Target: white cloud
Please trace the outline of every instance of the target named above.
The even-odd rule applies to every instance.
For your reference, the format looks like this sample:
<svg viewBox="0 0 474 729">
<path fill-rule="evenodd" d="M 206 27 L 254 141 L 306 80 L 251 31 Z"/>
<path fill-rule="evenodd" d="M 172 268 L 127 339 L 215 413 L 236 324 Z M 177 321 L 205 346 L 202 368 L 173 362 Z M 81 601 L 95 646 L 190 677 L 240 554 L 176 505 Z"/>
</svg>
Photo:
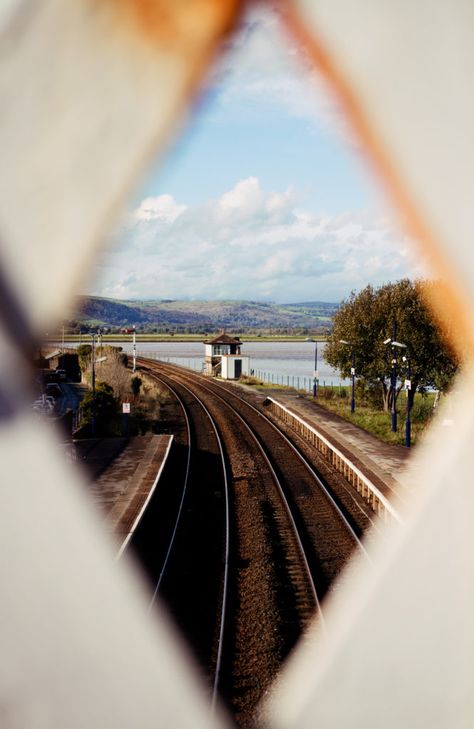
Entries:
<svg viewBox="0 0 474 729">
<path fill-rule="evenodd" d="M 403 235 L 391 228 L 389 222 L 365 213 L 348 213 L 332 217 L 320 216 L 299 208 L 295 191 L 264 191 L 256 177 L 239 181 L 219 198 L 195 207 L 187 207 L 167 195 L 145 199 L 130 216 L 119 247 L 110 256 L 93 290 L 101 295 L 127 298 L 270 298 L 278 301 L 321 300 L 335 301 L 347 296 L 352 289 L 359 289 L 369 283 L 377 285 L 406 276 L 421 276 L 424 271 L 411 252 L 410 243 Z"/>
<path fill-rule="evenodd" d="M 165 222 L 174 222 L 179 215 L 186 210 L 186 206 L 178 204 L 171 195 L 166 194 L 154 197 L 148 197 L 143 200 L 137 209 L 132 212 L 132 223 L 138 221 L 161 220 Z"/>
</svg>

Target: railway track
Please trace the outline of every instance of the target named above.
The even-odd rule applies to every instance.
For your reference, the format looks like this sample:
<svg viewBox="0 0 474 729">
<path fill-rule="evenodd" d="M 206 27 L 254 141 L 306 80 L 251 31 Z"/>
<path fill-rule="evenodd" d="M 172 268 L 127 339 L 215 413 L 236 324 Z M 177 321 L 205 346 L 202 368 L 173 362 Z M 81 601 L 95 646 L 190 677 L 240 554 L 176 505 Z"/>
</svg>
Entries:
<svg viewBox="0 0 474 729">
<path fill-rule="evenodd" d="M 207 641 L 211 632 L 213 647 L 207 654 L 206 669 L 218 667 L 218 679 L 214 678 L 214 694 L 218 686 L 240 726 L 253 726 L 257 705 L 309 621 L 315 616 L 322 622 L 321 600 L 331 588 L 354 549 L 365 551 L 360 541 L 361 529 L 330 492 L 307 458 L 267 416 L 224 386 L 173 366 L 139 359 L 139 366 L 166 385 L 182 401 L 190 416 L 189 443 L 212 430 L 227 469 L 229 489 L 227 513 L 228 549 L 226 580 L 227 591 L 223 591 L 222 571 L 216 570 L 216 543 L 222 544 L 223 534 L 214 535 L 214 555 L 211 546 L 204 557 L 206 568 L 220 579 L 219 589 L 213 588 L 216 604 L 226 606 L 225 618 L 218 618 L 215 604 L 212 610 L 214 629 L 212 633 L 207 615 Z M 174 533 L 183 532 L 182 547 L 169 544 L 165 577 L 160 578 L 160 591 L 168 601 L 178 622 L 196 647 L 201 660 L 206 651 L 194 634 L 203 635 L 199 623 L 204 616 L 186 596 L 192 588 L 175 588 L 180 576 L 188 574 L 173 553 L 194 552 L 194 546 L 203 536 L 196 514 L 201 513 L 209 530 L 215 519 L 201 503 L 203 489 L 196 489 L 197 496 L 190 497 L 189 484 L 181 503 L 192 502 L 193 508 L 181 507 Z M 203 461 L 196 468 L 197 480 L 207 484 L 210 472 Z M 198 409 L 207 415 L 206 425 L 202 418 L 193 427 Z M 201 443 L 200 453 L 207 452 L 210 445 Z M 170 575 L 168 592 L 166 574 Z M 218 660 L 216 645 L 221 652 Z"/>
<path fill-rule="evenodd" d="M 229 543 L 229 503 L 227 466 L 220 436 L 204 404 L 185 386 L 177 386 L 156 377 L 171 393 L 179 415 L 173 426 L 177 446 L 165 468 L 156 496 L 148 508 L 130 545 L 144 566 L 152 589 L 150 610 L 159 596 L 167 603 L 177 624 L 188 639 L 209 681 L 211 689 L 211 705 L 214 706 L 219 688 L 227 595 Z M 208 473 L 208 483 L 203 482 L 202 473 Z"/>
</svg>

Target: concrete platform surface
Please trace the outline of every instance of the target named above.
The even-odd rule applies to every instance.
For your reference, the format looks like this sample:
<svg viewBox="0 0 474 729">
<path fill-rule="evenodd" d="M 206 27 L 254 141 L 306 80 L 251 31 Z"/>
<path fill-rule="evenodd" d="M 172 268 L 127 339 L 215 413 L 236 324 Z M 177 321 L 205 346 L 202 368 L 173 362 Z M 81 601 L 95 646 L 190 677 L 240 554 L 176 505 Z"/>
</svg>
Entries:
<svg viewBox="0 0 474 729">
<path fill-rule="evenodd" d="M 399 478 L 406 464 L 410 454 L 410 449 L 395 445 L 387 444 L 356 425 L 327 410 L 310 400 L 293 393 L 276 390 L 268 392 L 268 396 L 279 402 L 318 430 L 336 447 L 354 463 L 363 473 L 367 475 L 380 490 L 389 497 L 394 496 L 398 498 L 402 497 Z"/>
<path fill-rule="evenodd" d="M 91 481 L 89 487 L 90 494 L 104 515 L 107 529 L 115 535 L 119 544 L 123 544 L 130 536 L 156 484 L 157 477 L 160 473 L 170 447 L 172 436 L 149 434 L 130 438 L 110 438 L 81 441 L 78 453 L 79 460 L 82 449 L 84 459 L 91 468 Z"/>
</svg>

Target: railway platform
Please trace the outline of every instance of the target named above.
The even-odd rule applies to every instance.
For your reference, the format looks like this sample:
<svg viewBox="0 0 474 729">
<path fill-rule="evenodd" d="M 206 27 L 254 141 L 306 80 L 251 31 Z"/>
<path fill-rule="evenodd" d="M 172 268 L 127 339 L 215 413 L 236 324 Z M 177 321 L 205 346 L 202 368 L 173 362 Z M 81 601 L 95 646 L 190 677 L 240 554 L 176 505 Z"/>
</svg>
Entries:
<svg viewBox="0 0 474 729">
<path fill-rule="evenodd" d="M 140 519 L 157 484 L 167 458 L 171 446 L 172 436 L 147 434 L 143 436 L 127 438 L 110 438 L 80 441 L 76 443 L 78 461 L 82 459 L 89 468 L 90 477 L 89 492 L 105 518 L 106 527 L 114 536 L 120 546 L 121 551 L 125 547 Z"/>
<path fill-rule="evenodd" d="M 386 444 L 356 425 L 323 408 L 313 401 L 294 393 L 279 390 L 260 392 L 259 401 L 263 402 L 267 394 L 315 428 L 346 456 L 389 498 L 403 499 L 400 477 L 407 463 L 411 451 L 401 446 Z"/>
</svg>

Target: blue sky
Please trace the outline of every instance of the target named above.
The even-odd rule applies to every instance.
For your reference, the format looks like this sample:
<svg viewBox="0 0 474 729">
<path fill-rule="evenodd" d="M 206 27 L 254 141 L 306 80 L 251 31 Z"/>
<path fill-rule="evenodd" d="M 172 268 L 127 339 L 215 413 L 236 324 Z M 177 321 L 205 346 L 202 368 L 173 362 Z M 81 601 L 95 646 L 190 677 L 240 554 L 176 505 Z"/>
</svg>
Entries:
<svg viewBox="0 0 474 729">
<path fill-rule="evenodd" d="M 408 240 L 392 225 L 360 151 L 348 131 L 337 103 L 281 28 L 276 10 L 260 8 L 252 10 L 211 73 L 190 125 L 159 167 L 152 167 L 117 234 L 115 250 L 102 260 L 90 293 L 119 298 L 211 298 L 257 299 L 284 302 L 311 300 L 338 301 L 369 283 L 377 285 L 409 275 L 421 275 L 422 267 L 413 257 Z"/>
</svg>

